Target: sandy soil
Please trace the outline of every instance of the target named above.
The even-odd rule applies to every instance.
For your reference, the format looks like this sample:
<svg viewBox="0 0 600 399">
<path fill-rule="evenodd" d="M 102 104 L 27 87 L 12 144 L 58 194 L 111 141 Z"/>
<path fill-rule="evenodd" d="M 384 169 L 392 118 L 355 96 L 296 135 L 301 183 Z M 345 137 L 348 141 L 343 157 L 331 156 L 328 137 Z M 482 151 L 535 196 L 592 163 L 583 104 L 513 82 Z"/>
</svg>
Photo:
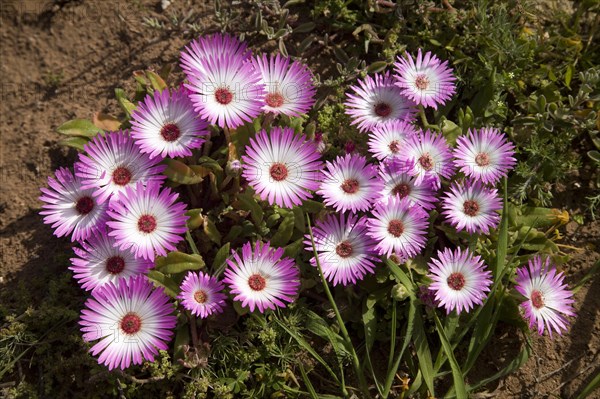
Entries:
<svg viewBox="0 0 600 399">
<path fill-rule="evenodd" d="M 41 267 L 67 267 L 63 265 L 49 265 L 47 261 L 54 252 L 68 250 L 69 243 L 52 237 L 50 229 L 42 224 L 39 215 L 39 187 L 46 184 L 46 178 L 56 167 L 71 165 L 77 153 L 58 145 L 59 136 L 54 129 L 65 121 L 74 118 L 91 118 L 95 111 L 119 113 L 113 93 L 115 87 L 131 86 L 133 71 L 150 67 L 158 69 L 165 64 L 176 61 L 180 50 L 191 36 L 180 30 L 154 29 L 144 23 L 144 17 L 156 17 L 163 21 L 174 12 L 192 9 L 196 16 L 206 15 L 197 23 L 214 26 L 212 10 L 201 1 L 194 2 L 176 0 L 166 13 L 161 12 L 160 1 L 61 1 L 25 0 L 1 1 L 1 79 L 0 224 L 0 282 L 6 289 L 15 278 L 24 279 Z M 600 344 L 600 280 L 596 279 L 582 288 L 576 295 L 578 315 L 568 335 L 551 339 L 534 337 L 534 355 L 522 370 L 504 380 L 490 395 L 501 397 L 530 398 L 558 397 L 569 398 L 600 370 L 598 355 Z M 571 226 L 566 243 L 584 249 L 576 253 L 565 269 L 570 283 L 575 283 L 600 257 L 600 223 L 584 227 Z M 500 351 L 496 357 L 487 355 L 485 367 L 492 372 L 502 361 L 504 354 Z M 497 338 L 502 342 L 519 342 L 508 334 Z"/>
</svg>

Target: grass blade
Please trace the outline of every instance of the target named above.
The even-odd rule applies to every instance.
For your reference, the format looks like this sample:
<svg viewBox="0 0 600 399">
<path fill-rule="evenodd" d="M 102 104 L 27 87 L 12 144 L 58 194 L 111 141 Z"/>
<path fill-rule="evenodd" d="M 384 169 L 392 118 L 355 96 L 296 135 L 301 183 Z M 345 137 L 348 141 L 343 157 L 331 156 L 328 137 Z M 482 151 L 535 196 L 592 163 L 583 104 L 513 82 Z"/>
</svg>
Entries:
<svg viewBox="0 0 600 399">
<path fill-rule="evenodd" d="M 437 331 L 444 351 L 447 357 L 451 367 L 455 391 L 458 398 L 462 398 L 466 399 L 468 396 L 466 387 L 464 379 L 461 368 L 458 364 L 455 357 L 451 346 L 445 334 L 443 326 L 436 313 L 433 313 Z"/>
</svg>

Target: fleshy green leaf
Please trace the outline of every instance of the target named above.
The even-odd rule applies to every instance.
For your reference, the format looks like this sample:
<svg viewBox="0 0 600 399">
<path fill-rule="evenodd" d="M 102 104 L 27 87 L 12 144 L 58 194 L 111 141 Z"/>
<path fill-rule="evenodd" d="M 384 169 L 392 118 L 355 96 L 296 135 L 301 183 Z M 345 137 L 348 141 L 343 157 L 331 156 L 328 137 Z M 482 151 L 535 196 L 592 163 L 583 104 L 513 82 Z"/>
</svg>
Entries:
<svg viewBox="0 0 600 399">
<path fill-rule="evenodd" d="M 148 279 L 155 283 L 155 284 L 164 288 L 166 293 L 173 298 L 176 299 L 179 292 L 179 284 L 172 279 L 161 272 L 156 270 L 150 270 L 147 274 Z"/>
<path fill-rule="evenodd" d="M 146 71 L 146 75 L 148 78 L 153 88 L 161 92 L 167 88 L 167 85 L 161 76 L 152 71 Z"/>
<path fill-rule="evenodd" d="M 294 230 L 295 219 L 294 214 L 290 212 L 286 215 L 281 223 L 278 228 L 276 233 L 272 237 L 271 241 L 271 245 L 275 247 L 282 247 L 286 245 L 290 240 Z"/>
<path fill-rule="evenodd" d="M 221 244 L 221 235 L 213 221 L 208 217 L 204 217 L 204 230 L 205 234 L 209 237 L 209 239 L 219 245 Z"/>
<path fill-rule="evenodd" d="M 173 159 L 165 159 L 163 162 L 168 166 L 163 173 L 168 177 L 168 179 L 176 183 L 189 185 L 192 184 L 197 184 L 203 180 L 204 176 L 198 174 L 187 165 L 180 161 Z"/>
<path fill-rule="evenodd" d="M 89 140 L 83 137 L 71 137 L 60 140 L 59 143 L 61 145 L 72 147 L 81 151 L 84 151 L 84 145 L 88 143 L 90 141 Z"/>
<path fill-rule="evenodd" d="M 192 254 L 188 254 L 176 251 L 168 253 L 166 257 L 157 257 L 155 263 L 155 269 L 165 274 L 173 274 L 180 273 L 191 270 L 198 270 L 205 267 L 205 263 L 200 255 Z"/>
<path fill-rule="evenodd" d="M 75 119 L 64 123 L 57 128 L 57 132 L 64 135 L 71 136 L 77 136 L 91 138 L 95 136 L 99 133 L 103 132 L 103 130 L 96 126 L 90 121 L 85 119 Z"/>
</svg>

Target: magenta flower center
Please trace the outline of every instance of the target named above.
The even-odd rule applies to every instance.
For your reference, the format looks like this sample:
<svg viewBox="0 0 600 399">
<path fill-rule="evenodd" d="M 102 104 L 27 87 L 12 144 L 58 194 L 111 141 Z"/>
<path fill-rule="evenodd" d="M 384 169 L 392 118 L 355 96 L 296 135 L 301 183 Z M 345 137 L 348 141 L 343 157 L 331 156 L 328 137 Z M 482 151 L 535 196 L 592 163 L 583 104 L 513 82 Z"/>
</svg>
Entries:
<svg viewBox="0 0 600 399">
<path fill-rule="evenodd" d="M 482 167 L 484 166 L 488 166 L 490 163 L 490 158 L 488 154 L 486 153 L 480 153 L 476 156 L 475 161 L 477 165 Z"/>
<path fill-rule="evenodd" d="M 124 270 L 125 266 L 125 262 L 123 258 L 119 256 L 113 256 L 109 258 L 108 258 L 106 262 L 106 270 L 111 274 L 115 275 L 120 273 Z"/>
<path fill-rule="evenodd" d="M 172 123 L 171 123 L 164 125 L 161 130 L 160 133 L 164 140 L 168 142 L 172 142 L 178 139 L 181 135 L 181 131 L 177 125 Z"/>
<path fill-rule="evenodd" d="M 259 274 L 252 274 L 248 279 L 248 283 L 250 287 L 253 291 L 262 291 L 266 286 L 266 281 L 264 277 Z"/>
<path fill-rule="evenodd" d="M 270 168 L 269 173 L 270 171 L 270 176 L 276 181 L 281 181 L 287 178 L 288 174 L 288 170 L 286 166 L 282 163 L 274 163 Z"/>
<path fill-rule="evenodd" d="M 142 215 L 138 220 L 138 230 L 142 232 L 147 234 L 151 233 L 156 229 L 157 225 L 156 219 L 154 216 L 145 214 L 147 215 Z"/>
<path fill-rule="evenodd" d="M 206 294 L 203 290 L 199 290 L 194 293 L 194 299 L 197 303 L 202 304 L 206 302 L 208 298 Z"/>
<path fill-rule="evenodd" d="M 539 291 L 538 290 L 534 290 L 531 294 L 531 301 L 533 305 L 536 309 L 540 309 L 544 307 L 545 305 L 543 294 Z"/>
<path fill-rule="evenodd" d="M 132 174 L 128 168 L 121 166 L 116 168 L 113 172 L 112 177 L 114 184 L 118 185 L 123 186 L 127 184 L 131 181 L 132 175 Z"/>
<path fill-rule="evenodd" d="M 410 194 L 411 190 L 410 186 L 408 184 L 404 183 L 400 183 L 394 187 L 392 191 L 393 195 L 398 196 L 401 198 L 405 198 L 406 197 Z"/>
<path fill-rule="evenodd" d="M 381 102 L 376 104 L 374 110 L 375 114 L 381 117 L 386 117 L 390 115 L 392 111 L 392 109 L 389 104 Z"/>
<path fill-rule="evenodd" d="M 429 153 L 422 154 L 418 161 L 422 168 L 428 171 L 432 170 L 434 165 L 434 161 L 432 157 Z"/>
<path fill-rule="evenodd" d="M 447 279 L 447 283 L 449 287 L 456 291 L 460 291 L 465 285 L 465 279 L 463 274 L 458 272 L 453 272 Z"/>
<path fill-rule="evenodd" d="M 389 147 L 388 145 L 390 151 L 394 154 L 398 153 L 400 149 L 400 142 L 397 140 L 393 140 L 395 141 L 390 142 Z"/>
<path fill-rule="evenodd" d="M 273 92 L 275 93 L 268 93 L 265 98 L 265 101 L 269 107 L 276 108 L 280 107 L 284 104 L 284 100 L 283 96 L 279 93 L 277 92 Z"/>
<path fill-rule="evenodd" d="M 349 194 L 353 194 L 357 192 L 359 188 L 359 182 L 355 179 L 347 179 L 342 183 L 341 187 L 344 192 Z"/>
<path fill-rule="evenodd" d="M 233 99 L 233 93 L 232 93 L 226 88 L 220 88 L 215 91 L 215 98 L 217 102 L 223 105 L 225 105 L 230 104 Z"/>
<path fill-rule="evenodd" d="M 415 82 L 415 86 L 420 90 L 425 90 L 428 88 L 429 84 L 429 80 L 426 75 L 422 74 L 417 76 Z"/>
<path fill-rule="evenodd" d="M 473 200 L 466 200 L 463 205 L 463 209 L 465 214 L 472 217 L 476 216 L 479 210 L 479 206 L 477 202 Z"/>
<path fill-rule="evenodd" d="M 336 252 L 340 257 L 345 258 L 346 258 L 352 255 L 353 251 L 352 244 L 348 241 L 343 241 L 336 246 Z"/>
<path fill-rule="evenodd" d="M 80 215 L 85 215 L 89 213 L 93 210 L 94 206 L 94 202 L 92 198 L 88 196 L 84 196 L 84 197 L 79 198 L 75 206 L 75 207 L 77 211 Z"/>
<path fill-rule="evenodd" d="M 141 326 L 142 322 L 140 317 L 136 313 L 130 312 L 123 317 L 120 322 L 120 327 L 122 331 L 126 334 L 131 335 L 136 333 L 141 330 Z"/>
<path fill-rule="evenodd" d="M 391 220 L 388 225 L 388 231 L 391 235 L 395 237 L 399 237 L 403 234 L 404 230 L 404 226 L 402 221 L 398 220 Z"/>
</svg>

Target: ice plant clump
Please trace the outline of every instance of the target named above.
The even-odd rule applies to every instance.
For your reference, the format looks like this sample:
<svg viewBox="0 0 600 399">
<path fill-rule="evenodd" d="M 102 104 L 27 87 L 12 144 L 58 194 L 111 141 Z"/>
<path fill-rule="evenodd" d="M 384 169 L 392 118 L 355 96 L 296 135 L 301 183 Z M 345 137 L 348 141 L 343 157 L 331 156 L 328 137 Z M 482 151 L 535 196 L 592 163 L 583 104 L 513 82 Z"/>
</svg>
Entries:
<svg viewBox="0 0 600 399">
<path fill-rule="evenodd" d="M 228 259 L 223 282 L 231 288 L 231 293 L 235 295 L 234 300 L 241 302 L 242 306 L 248 306 L 251 312 L 257 309 L 262 313 L 267 309 L 273 309 L 286 306 L 286 302 L 292 302 L 297 294 L 300 286 L 299 274 L 294 262 L 291 258 L 283 257 L 284 248 L 271 248 L 269 244 L 257 241 L 254 246 L 249 242 L 243 245 L 241 258 L 237 252 L 232 251 L 233 260 Z"/>
<path fill-rule="evenodd" d="M 143 360 L 153 361 L 159 350 L 166 350 L 173 335 L 173 330 L 176 324 L 176 317 L 173 313 L 174 307 L 162 288 L 154 288 L 153 284 L 144 276 L 140 275 L 135 277 L 120 280 L 117 284 L 110 282 L 103 287 L 92 292 L 92 296 L 85 302 L 85 307 L 82 311 L 80 323 L 84 341 L 88 342 L 97 341 L 90 350 L 93 356 L 99 355 L 98 362 L 105 365 L 111 370 L 117 368 L 126 369 L 132 364 L 141 364 Z"/>
<path fill-rule="evenodd" d="M 495 184 L 513 168 L 516 163 L 514 156 L 514 144 L 508 142 L 505 135 L 493 128 L 483 128 L 479 130 L 469 130 L 468 136 L 459 136 L 457 139 L 457 146 L 454 151 L 455 165 L 467 176 L 487 184 Z"/>
<path fill-rule="evenodd" d="M 202 318 L 205 318 L 213 314 L 221 313 L 225 305 L 226 295 L 221 292 L 224 288 L 223 283 L 216 278 L 202 272 L 188 272 L 182 283 L 180 288 L 181 292 L 178 297 L 185 309 L 189 310 L 193 314 Z"/>
<path fill-rule="evenodd" d="M 40 214 L 44 216 L 44 223 L 51 224 L 57 238 L 71 234 L 71 241 L 85 240 L 101 229 L 108 218 L 106 203 L 99 203 L 93 194 L 94 188 L 84 188 L 82 179 L 73 175 L 68 168 L 58 168 L 55 173 L 56 179 L 48 178 L 49 188 L 41 188 L 42 195 L 39 199 L 44 202 L 43 209 Z"/>
<path fill-rule="evenodd" d="M 149 154 L 151 159 L 157 156 L 161 158 L 170 157 L 180 157 L 192 155 L 192 149 L 199 148 L 205 140 L 201 137 L 210 134 L 207 128 L 208 124 L 203 120 L 198 118 L 193 108 L 193 104 L 189 98 L 187 89 L 182 87 L 171 92 L 167 88 L 161 92 L 156 90 L 153 96 L 148 95 L 145 99 L 132 114 L 132 123 L 131 135 L 142 152 Z"/>
<path fill-rule="evenodd" d="M 320 265 L 322 269 L 324 277 L 335 285 L 339 284 L 343 285 L 354 284 L 363 279 L 366 274 L 373 273 L 378 261 L 377 254 L 374 249 L 376 242 L 366 234 L 367 230 L 366 223 L 354 215 L 346 216 L 341 212 L 339 215 L 330 215 L 323 220 L 316 223 L 313 231 L 315 247 Z M 312 242 L 309 234 L 304 242 L 307 246 L 306 250 L 313 254 Z M 315 256 L 309 261 L 313 266 L 317 266 Z"/>
<path fill-rule="evenodd" d="M 401 94 L 401 89 L 394 85 L 394 80 L 388 73 L 371 76 L 366 76 L 364 80 L 358 80 L 358 85 L 350 86 L 354 93 L 347 93 L 346 110 L 346 114 L 350 115 L 352 119 L 351 125 L 356 125 L 361 132 L 367 132 L 385 123 L 396 121 L 412 121 L 416 112 L 415 103 L 411 100 Z"/>
<path fill-rule="evenodd" d="M 437 109 L 438 105 L 444 105 L 452 96 L 455 92 L 456 88 L 454 83 L 456 79 L 452 73 L 452 69 L 448 67 L 448 61 L 441 62 L 441 60 L 430 52 L 426 52 L 424 56 L 419 48 L 416 60 L 407 52 L 405 58 L 398 57 L 398 62 L 394 64 L 397 80 L 396 85 L 401 88 L 402 94 L 419 104 L 425 106 L 429 106 Z"/>
<path fill-rule="evenodd" d="M 458 315 L 463 311 L 469 312 L 476 305 L 481 305 L 490 289 L 492 283 L 490 271 L 486 270 L 483 261 L 480 256 L 473 256 L 468 249 L 464 250 L 457 248 L 454 252 L 447 248 L 443 252 L 438 250 L 437 259 L 433 258 L 429 264 L 430 277 L 433 281 L 429 288 L 434 294 L 439 307 L 444 307 L 448 314 L 454 309 Z"/>
<path fill-rule="evenodd" d="M 250 145 L 246 146 L 245 151 L 246 155 L 241 158 L 244 162 L 242 175 L 260 196 L 263 200 L 267 200 L 271 204 L 276 204 L 282 207 L 291 208 L 295 205 L 300 205 L 302 201 L 311 197 L 311 192 L 317 189 L 321 174 L 322 162 L 316 144 L 310 141 L 303 135 L 295 135 L 291 128 L 272 127 L 270 134 L 263 130 L 250 140 Z"/>
<path fill-rule="evenodd" d="M 552 330 L 562 335 L 562 331 L 567 329 L 569 322 L 566 316 L 576 316 L 572 304 L 574 303 L 573 294 L 564 282 L 564 276 L 562 272 L 557 272 L 556 267 L 550 264 L 550 257 L 543 260 L 539 255 L 529 260 L 528 266 L 517 269 L 516 290 L 527 299 L 520 305 L 523 310 L 531 328 L 535 326 L 541 336 L 546 328 L 552 338 Z"/>
<path fill-rule="evenodd" d="M 189 218 L 183 214 L 186 206 L 183 202 L 176 202 L 179 195 L 168 188 L 162 188 L 157 183 L 150 183 L 145 187 L 140 183 L 133 188 L 127 187 L 119 201 L 113 204 L 113 209 L 108 211 L 113 220 L 106 223 L 110 228 L 109 235 L 115 237 L 116 243 L 122 250 L 129 249 L 138 258 L 148 259 L 153 261 L 156 253 L 162 256 L 167 256 L 167 250 L 172 251 L 176 250 L 175 244 L 183 239 L 181 235 L 187 231 L 185 221 Z"/>
</svg>

